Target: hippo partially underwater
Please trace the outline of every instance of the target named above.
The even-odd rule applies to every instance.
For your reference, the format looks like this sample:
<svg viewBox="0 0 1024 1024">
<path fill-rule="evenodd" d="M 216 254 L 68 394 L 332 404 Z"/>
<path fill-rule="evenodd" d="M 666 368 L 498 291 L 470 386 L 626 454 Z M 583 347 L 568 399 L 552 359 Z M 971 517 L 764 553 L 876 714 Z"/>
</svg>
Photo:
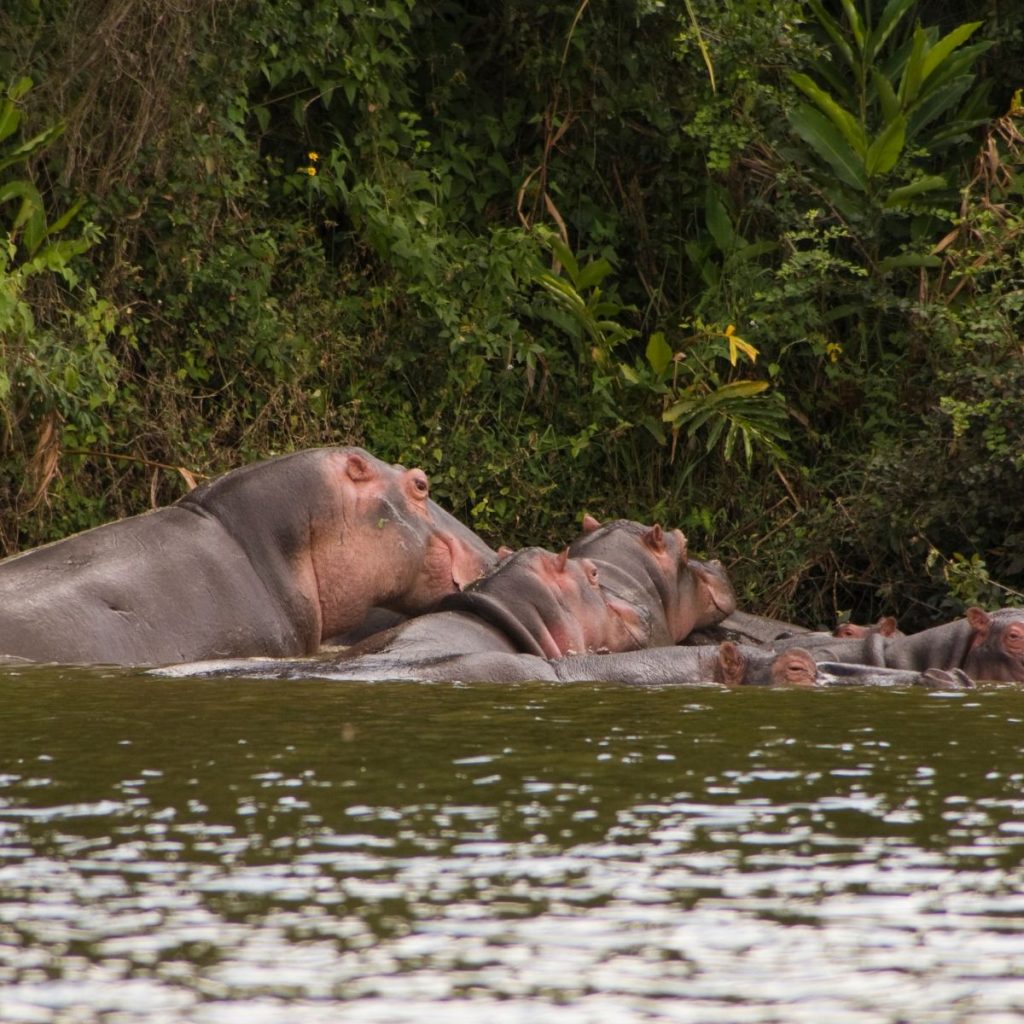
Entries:
<svg viewBox="0 0 1024 1024">
<path fill-rule="evenodd" d="M 858 682 L 868 685 L 918 684 L 959 687 L 970 682 L 957 676 L 844 665 L 838 677 L 801 649 L 772 652 L 727 642 L 718 647 L 674 645 L 647 647 L 665 629 L 662 598 L 642 588 L 629 595 L 603 587 L 597 562 L 529 547 L 515 554 L 461 593 L 443 599 L 433 611 L 372 636 L 350 648 L 301 659 L 245 659 L 200 661 L 154 670 L 164 676 L 224 676 L 369 681 L 385 680 L 507 682 L 532 681 L 557 682 L 603 681 L 634 685 L 716 682 L 730 686 L 786 684 L 800 686 Z"/>
<path fill-rule="evenodd" d="M 422 470 L 389 465 L 358 448 L 329 447 L 302 451 L 247 465 L 200 486 L 170 506 L 107 524 L 0 561 L 0 655 L 71 664 L 157 665 L 200 658 L 313 654 L 325 638 L 359 625 L 370 606 L 388 607 L 405 614 L 419 613 L 492 567 L 498 556 L 478 536 L 430 500 L 428 480 Z"/>
</svg>

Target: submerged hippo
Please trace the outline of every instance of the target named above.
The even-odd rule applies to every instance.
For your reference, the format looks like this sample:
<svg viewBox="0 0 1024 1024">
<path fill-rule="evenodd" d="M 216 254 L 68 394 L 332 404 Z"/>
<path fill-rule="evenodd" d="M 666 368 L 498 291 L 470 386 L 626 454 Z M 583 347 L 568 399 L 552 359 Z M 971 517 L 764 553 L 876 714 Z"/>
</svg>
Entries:
<svg viewBox="0 0 1024 1024">
<path fill-rule="evenodd" d="M 979 608 L 970 608 L 964 618 L 909 635 L 869 632 L 861 636 L 846 638 L 822 637 L 812 645 L 806 636 L 775 642 L 775 650 L 797 644 L 810 650 L 817 662 L 858 663 L 924 672 L 929 669 L 961 670 L 974 680 L 1024 682 L 1024 609 L 1006 609 L 988 613 Z"/>
<path fill-rule="evenodd" d="M 534 549 L 521 550 L 464 592 L 444 599 L 436 610 L 376 635 L 347 650 L 304 659 L 257 659 L 197 662 L 156 670 L 162 675 L 225 675 L 270 678 L 312 678 L 361 681 L 404 680 L 500 682 L 536 681 L 559 682 L 605 681 L 636 685 L 715 682 L 730 686 L 784 685 L 799 686 L 830 685 L 833 676 L 806 652 L 796 649 L 776 653 L 726 642 L 717 648 L 672 646 L 640 649 L 649 642 L 662 608 L 633 603 L 603 589 L 596 562 Z M 863 666 L 842 666 L 841 683 L 915 683 L 922 674 Z"/>
<path fill-rule="evenodd" d="M 553 659 L 590 652 L 635 650 L 647 642 L 650 629 L 649 611 L 610 594 L 601 587 L 598 571 L 591 561 L 527 547 L 506 558 L 498 567 L 463 591 L 441 600 L 433 611 L 376 634 L 342 652 L 332 652 L 313 659 L 216 661 L 177 666 L 167 674 L 237 674 L 282 677 L 442 680 L 489 678 L 508 679 L 534 678 L 529 672 Z"/>
<path fill-rule="evenodd" d="M 883 616 L 871 625 L 864 625 L 848 622 L 840 624 L 833 630 L 832 635 L 838 638 L 860 638 L 876 633 L 885 636 L 903 635 L 898 629 L 896 619 L 891 616 Z"/>
<path fill-rule="evenodd" d="M 372 604 L 414 614 L 472 581 L 493 564 L 496 554 L 477 536 L 430 500 L 428 480 L 422 470 L 389 465 L 358 448 L 319 448 L 285 455 L 243 467 L 198 487 L 172 505 L 102 526 L 0 561 L 0 653 L 38 661 L 149 665 L 211 657 L 290 656 L 314 653 L 324 637 L 358 625 Z"/>
<path fill-rule="evenodd" d="M 630 520 L 618 520 L 603 524 L 587 515 L 583 521 L 583 534 L 569 546 L 570 556 L 590 558 L 598 566 L 603 586 L 624 599 L 648 607 L 653 615 L 649 647 L 677 644 L 694 630 L 714 625 L 736 610 L 736 600 L 732 585 L 718 561 L 702 562 L 688 557 L 686 538 L 679 529 L 665 531 L 658 525 L 648 527 Z"/>
</svg>

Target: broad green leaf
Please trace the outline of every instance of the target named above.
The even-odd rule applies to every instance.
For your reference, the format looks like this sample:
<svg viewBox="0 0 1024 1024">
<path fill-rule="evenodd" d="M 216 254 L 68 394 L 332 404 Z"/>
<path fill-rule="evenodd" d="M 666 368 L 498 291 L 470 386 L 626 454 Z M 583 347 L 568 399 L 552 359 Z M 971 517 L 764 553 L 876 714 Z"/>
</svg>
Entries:
<svg viewBox="0 0 1024 1024">
<path fill-rule="evenodd" d="M 735 237 L 730 217 L 724 205 L 719 197 L 713 190 L 709 190 L 705 205 L 705 216 L 707 227 L 718 249 L 725 254 L 731 253 L 735 246 Z"/>
<path fill-rule="evenodd" d="M 16 101 L 19 99 L 32 88 L 33 82 L 31 78 L 24 76 L 9 88 L 7 93 L 11 100 Z"/>
<path fill-rule="evenodd" d="M 941 88 L 927 97 L 912 111 L 908 123 L 908 137 L 915 138 L 928 125 L 940 118 L 950 118 L 973 83 L 974 75 L 964 75 L 947 83 Z M 945 120 L 934 133 L 926 133 L 920 142 L 930 147 L 935 138 L 940 137 L 953 121 Z"/>
<path fill-rule="evenodd" d="M 990 49 L 994 45 L 993 41 L 987 40 L 961 48 L 947 58 L 940 67 L 932 73 L 922 87 L 918 100 L 921 101 L 932 93 L 939 90 L 946 82 L 966 74 L 972 74 L 971 69 L 979 57 Z"/>
<path fill-rule="evenodd" d="M 579 277 L 579 268 L 575 257 L 570 248 L 557 236 L 552 236 L 549 243 L 551 249 L 556 258 L 566 271 L 571 281 L 575 284 Z"/>
<path fill-rule="evenodd" d="M 17 129 L 21 120 L 21 111 L 12 103 L 7 100 L 0 102 L 0 141 L 12 135 Z"/>
<path fill-rule="evenodd" d="M 671 364 L 674 353 L 666 341 L 663 332 L 653 332 L 646 347 L 645 355 L 650 366 L 660 377 Z"/>
<path fill-rule="evenodd" d="M 802 104 L 790 113 L 789 118 L 792 127 L 833 169 L 843 182 L 861 191 L 866 191 L 867 185 L 863 162 L 850 147 L 828 119 L 818 111 L 805 104 Z"/>
<path fill-rule="evenodd" d="M 918 179 L 910 184 L 897 188 L 890 192 L 884 201 L 884 206 L 890 209 L 895 208 L 924 193 L 948 186 L 944 176 L 930 175 Z"/>
<path fill-rule="evenodd" d="M 814 77 L 825 87 L 830 89 L 834 98 L 848 109 L 853 110 L 858 106 L 859 102 L 858 98 L 859 92 L 854 83 L 854 77 L 849 74 L 842 64 L 831 59 L 818 59 L 810 63 L 809 70 L 813 72 Z"/>
<path fill-rule="evenodd" d="M 720 278 L 720 269 L 709 257 L 709 247 L 694 241 L 689 241 L 684 244 L 685 252 L 700 274 L 705 284 L 712 288 L 716 286 Z"/>
<path fill-rule="evenodd" d="M 873 61 L 889 36 L 900 20 L 918 0 L 890 0 L 882 14 L 877 25 L 870 34 L 866 48 L 865 57 L 866 61 Z"/>
<path fill-rule="evenodd" d="M 689 419 L 686 423 L 689 433 L 693 434 L 706 424 L 713 417 L 720 414 L 715 405 L 709 398 L 704 401 L 701 406 Z"/>
<path fill-rule="evenodd" d="M 659 422 L 652 417 L 646 416 L 641 421 L 642 425 L 648 430 L 658 443 L 664 445 L 667 440 L 664 430 Z"/>
<path fill-rule="evenodd" d="M 631 384 L 640 384 L 640 378 L 635 369 L 627 364 L 620 364 L 620 371 L 623 377 Z"/>
<path fill-rule="evenodd" d="M 74 202 L 70 208 L 55 221 L 50 224 L 47 229 L 47 235 L 56 233 L 64 229 L 77 215 L 85 203 L 85 197 L 81 197 Z"/>
<path fill-rule="evenodd" d="M 64 131 L 65 126 L 62 122 L 54 125 L 30 139 L 7 151 L 7 155 L 0 162 L 0 170 L 22 161 L 37 150 L 47 145 Z"/>
<path fill-rule="evenodd" d="M 744 380 L 731 382 L 721 386 L 709 397 L 717 401 L 731 401 L 750 398 L 764 392 L 769 386 L 768 381 Z"/>
<path fill-rule="evenodd" d="M 792 83 L 808 96 L 839 130 L 848 144 L 857 155 L 863 159 L 867 150 L 867 141 L 863 126 L 856 118 L 816 84 L 809 76 L 799 73 L 791 73 L 789 77 Z"/>
<path fill-rule="evenodd" d="M 743 246 L 735 251 L 732 255 L 738 260 L 747 260 L 754 259 L 762 255 L 774 252 L 779 248 L 778 243 L 770 241 L 762 241 L 748 244 Z"/>
<path fill-rule="evenodd" d="M 676 423 L 685 416 L 692 414 L 700 405 L 704 396 L 688 396 L 679 400 L 663 412 L 662 419 L 665 422 Z"/>
<path fill-rule="evenodd" d="M 14 198 L 21 199 L 23 204 L 34 205 L 42 209 L 42 200 L 38 190 L 32 183 L 24 180 L 16 180 L 0 186 L 0 204 Z M 17 220 L 14 226 L 19 226 Z"/>
<path fill-rule="evenodd" d="M 612 270 L 612 266 L 606 258 L 600 258 L 591 262 L 580 272 L 576 281 L 577 290 L 583 290 L 597 286 Z"/>
<path fill-rule="evenodd" d="M 912 103 L 916 101 L 923 77 L 923 70 L 925 55 L 928 45 L 927 33 L 919 26 L 915 28 L 910 54 L 904 67 L 898 94 L 902 109 L 907 109 Z"/>
<path fill-rule="evenodd" d="M 729 425 L 729 421 L 724 417 L 719 417 L 709 428 L 705 449 L 706 452 L 710 452 L 716 445 L 724 428 Z"/>
<path fill-rule="evenodd" d="M 887 173 L 895 166 L 904 147 L 906 126 L 906 118 L 901 115 L 889 123 L 873 142 L 869 148 L 865 162 L 865 168 L 868 178 Z"/>
<path fill-rule="evenodd" d="M 878 68 L 872 68 L 872 77 L 885 121 L 889 123 L 896 119 L 900 114 L 900 104 L 895 92 L 888 78 Z"/>
<path fill-rule="evenodd" d="M 41 201 L 39 207 L 30 208 L 28 203 L 24 204 L 15 223 L 16 227 L 20 222 L 23 226 L 23 240 L 26 250 L 31 254 L 37 250 L 45 237 L 46 227 Z"/>
<path fill-rule="evenodd" d="M 981 26 L 982 22 L 972 22 L 963 24 L 949 33 L 940 40 L 928 51 L 923 60 L 921 81 L 925 82 L 932 73 L 936 71 L 951 53 L 964 42 Z"/>
</svg>

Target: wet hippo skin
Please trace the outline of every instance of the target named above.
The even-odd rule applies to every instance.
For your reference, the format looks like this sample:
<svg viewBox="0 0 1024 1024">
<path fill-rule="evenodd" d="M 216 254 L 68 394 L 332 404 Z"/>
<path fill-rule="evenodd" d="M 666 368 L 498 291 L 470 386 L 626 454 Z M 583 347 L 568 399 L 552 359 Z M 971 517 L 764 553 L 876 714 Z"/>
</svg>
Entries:
<svg viewBox="0 0 1024 1024">
<path fill-rule="evenodd" d="M 413 614 L 469 583 L 495 562 L 495 553 L 469 530 L 430 501 L 428 480 L 421 470 L 389 465 L 356 448 L 321 448 L 298 452 L 245 466 L 198 487 L 172 505 L 102 526 L 0 561 L 0 653 L 47 662 L 149 665 L 209 657 L 302 655 L 315 651 L 324 637 L 358 625 L 373 604 Z"/>
<path fill-rule="evenodd" d="M 442 599 L 433 611 L 376 634 L 342 652 L 327 652 L 314 659 L 294 659 L 199 662 L 175 667 L 167 674 L 235 674 L 298 677 L 434 680 L 476 678 L 501 680 L 529 678 L 551 660 L 588 652 L 634 650 L 649 642 L 650 618 L 648 611 L 604 591 L 593 562 L 535 548 L 525 548 L 506 558 L 498 567 L 462 592 Z"/>
<path fill-rule="evenodd" d="M 807 635 L 777 642 L 773 645 L 776 650 L 796 644 L 809 650 L 817 662 L 855 663 L 921 671 L 930 669 L 961 670 L 974 680 L 1024 682 L 1024 609 L 1004 609 L 989 613 L 979 608 L 970 608 L 964 618 L 909 635 L 874 632 L 851 638 L 836 638 L 822 634 Z"/>
<path fill-rule="evenodd" d="M 603 586 L 624 599 L 648 607 L 652 616 L 651 636 L 647 646 L 671 645 L 680 642 L 694 630 L 714 625 L 736 610 L 736 597 L 722 565 L 716 561 L 704 562 L 689 558 L 686 538 L 679 529 L 664 531 L 659 525 L 647 526 L 631 520 L 615 520 L 602 525 L 593 517 L 585 516 L 582 535 L 570 544 L 569 551 L 573 557 L 588 557 L 597 565 Z"/>
<path fill-rule="evenodd" d="M 716 648 L 672 645 L 643 649 L 663 631 L 661 600 L 648 595 L 645 602 L 633 603 L 603 587 L 597 562 L 534 549 L 520 551 L 462 593 L 443 599 L 434 611 L 375 635 L 343 652 L 325 652 L 315 658 L 223 660 L 188 663 L 157 670 L 163 676 L 237 676 L 372 681 L 392 680 L 501 682 L 536 681 L 557 682 L 604 681 L 635 685 L 717 682 L 730 686 L 828 685 L 834 677 L 805 651 L 795 649 L 777 652 L 726 642 Z M 840 683 L 917 683 L 921 673 L 863 666 L 843 666 Z"/>
</svg>

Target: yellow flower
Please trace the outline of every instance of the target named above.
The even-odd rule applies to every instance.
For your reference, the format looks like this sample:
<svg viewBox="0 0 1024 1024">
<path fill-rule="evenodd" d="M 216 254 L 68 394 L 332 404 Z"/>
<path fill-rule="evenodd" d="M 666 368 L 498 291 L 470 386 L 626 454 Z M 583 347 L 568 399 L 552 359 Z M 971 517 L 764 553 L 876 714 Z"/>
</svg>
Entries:
<svg viewBox="0 0 1024 1024">
<path fill-rule="evenodd" d="M 308 157 L 310 161 L 315 162 L 319 160 L 319 155 L 316 151 L 312 151 L 308 153 Z"/>
<path fill-rule="evenodd" d="M 318 173 L 316 167 L 312 166 L 309 166 L 305 168 L 306 173 L 310 176 L 314 176 Z"/>
<path fill-rule="evenodd" d="M 723 335 L 727 340 L 729 344 L 729 356 L 731 365 L 735 366 L 738 358 L 738 352 L 742 351 L 752 362 L 756 362 L 757 357 L 759 353 L 757 349 L 735 334 L 735 326 L 729 323 Z"/>
</svg>

